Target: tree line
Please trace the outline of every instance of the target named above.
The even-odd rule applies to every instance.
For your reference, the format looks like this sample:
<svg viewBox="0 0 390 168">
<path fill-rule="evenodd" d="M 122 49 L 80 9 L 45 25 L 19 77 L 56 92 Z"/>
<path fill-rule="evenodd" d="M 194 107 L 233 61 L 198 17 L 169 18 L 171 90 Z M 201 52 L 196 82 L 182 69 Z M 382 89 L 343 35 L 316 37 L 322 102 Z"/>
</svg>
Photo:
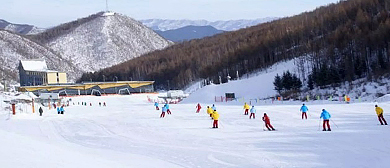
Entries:
<svg viewBox="0 0 390 168">
<path fill-rule="evenodd" d="M 210 37 L 183 42 L 169 47 L 163 50 L 155 51 L 134 59 L 109 68 L 104 69 L 97 72 L 84 74 L 79 81 L 103 81 L 103 75 L 107 79 L 117 77 L 121 80 L 154 80 L 157 89 L 173 89 L 180 89 L 195 81 L 203 79 L 217 83 L 221 81 L 226 82 L 229 75 L 234 79 L 237 71 L 242 75 L 267 68 L 277 62 L 303 56 L 307 56 L 302 62 L 311 66 L 310 82 L 314 85 L 321 86 L 344 81 L 351 81 L 357 78 L 366 77 L 377 77 L 388 72 L 390 60 L 389 54 L 390 38 L 389 0 L 348 0 L 318 8 L 312 12 L 308 12 L 232 32 L 227 32 Z M 305 74 L 305 68 L 299 68 L 302 64 L 298 64 L 299 73 Z"/>
</svg>

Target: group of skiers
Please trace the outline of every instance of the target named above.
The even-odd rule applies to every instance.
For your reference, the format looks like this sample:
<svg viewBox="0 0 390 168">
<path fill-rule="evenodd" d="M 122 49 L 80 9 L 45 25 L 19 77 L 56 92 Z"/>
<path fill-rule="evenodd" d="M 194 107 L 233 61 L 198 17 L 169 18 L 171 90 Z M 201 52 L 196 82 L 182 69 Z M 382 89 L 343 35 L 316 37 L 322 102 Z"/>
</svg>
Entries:
<svg viewBox="0 0 390 168">
<path fill-rule="evenodd" d="M 212 107 L 207 106 L 207 113 L 210 117 L 210 118 L 214 120 L 212 129 L 213 128 L 218 128 L 219 113 L 218 113 L 214 104 L 213 103 Z M 331 117 L 330 113 L 327 110 L 323 109 L 322 110 L 320 117 L 323 121 L 323 131 L 331 131 L 330 124 L 329 122 Z M 251 106 L 246 103 L 244 105 L 244 115 L 248 115 L 250 111 L 250 114 L 249 119 L 255 119 L 255 116 L 256 110 L 254 106 L 250 107 Z M 387 123 L 383 116 L 383 109 L 375 105 L 375 110 L 377 114 L 378 118 L 379 121 L 381 125 L 387 125 Z M 275 129 L 271 124 L 269 116 L 265 113 L 264 114 L 263 118 L 262 116 L 262 121 L 264 121 L 265 125 L 266 128 L 270 131 L 275 131 Z M 302 120 L 307 118 L 307 113 L 309 110 L 308 108 L 304 103 L 299 110 L 303 113 L 301 114 Z M 162 110 L 162 114 L 161 112 L 160 118 L 164 118 L 165 117 L 165 113 L 171 114 L 168 103 L 167 103 L 163 106 Z M 202 107 L 199 103 L 196 106 L 196 113 L 199 113 Z M 155 105 L 156 110 L 159 110 L 159 106 L 158 102 L 155 102 L 154 107 Z"/>
<path fill-rule="evenodd" d="M 250 114 L 249 118 L 250 120 L 253 116 L 253 119 L 255 119 L 255 116 L 256 110 L 254 106 L 253 105 L 251 109 L 250 107 L 245 101 L 244 106 L 244 115 L 248 115 L 249 110 L 251 114 Z M 274 127 L 271 125 L 270 120 L 270 119 L 266 113 L 265 112 L 262 118 L 262 121 L 264 121 L 266 128 L 270 131 L 275 131 Z"/>
</svg>

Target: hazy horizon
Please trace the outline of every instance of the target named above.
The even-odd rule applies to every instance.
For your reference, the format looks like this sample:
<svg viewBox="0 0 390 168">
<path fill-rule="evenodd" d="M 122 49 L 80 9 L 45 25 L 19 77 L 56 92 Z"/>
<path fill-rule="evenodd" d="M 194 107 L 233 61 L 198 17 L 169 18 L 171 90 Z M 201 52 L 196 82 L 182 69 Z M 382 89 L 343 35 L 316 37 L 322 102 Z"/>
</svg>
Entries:
<svg viewBox="0 0 390 168">
<path fill-rule="evenodd" d="M 332 3 L 338 2 L 340 0 L 324 0 L 320 1 L 304 0 L 298 0 L 293 2 L 288 0 L 196 0 L 167 0 L 163 1 L 153 0 L 136 1 L 112 0 L 109 3 L 109 10 L 123 14 L 138 20 L 151 19 L 174 19 L 205 20 L 209 21 L 246 19 L 250 20 L 271 17 L 283 17 L 295 15 L 307 11 L 311 11 L 318 7 Z M 88 16 L 101 11 L 105 11 L 106 7 L 106 0 L 97 1 L 87 0 L 66 0 L 51 1 L 37 0 L 3 0 L 2 5 L 0 7 L 0 18 L 12 23 L 33 25 L 44 28 L 54 26 Z"/>
</svg>

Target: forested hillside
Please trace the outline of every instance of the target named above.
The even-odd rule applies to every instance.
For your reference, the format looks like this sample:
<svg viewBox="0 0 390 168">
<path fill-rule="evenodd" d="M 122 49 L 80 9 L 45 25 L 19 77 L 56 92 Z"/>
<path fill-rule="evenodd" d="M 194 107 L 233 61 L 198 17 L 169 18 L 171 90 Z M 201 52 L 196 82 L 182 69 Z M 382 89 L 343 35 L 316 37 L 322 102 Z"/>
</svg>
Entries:
<svg viewBox="0 0 390 168">
<path fill-rule="evenodd" d="M 303 62 L 309 63 L 313 73 L 309 76 L 311 82 L 315 85 L 320 86 L 343 81 L 349 81 L 362 77 L 376 77 L 388 73 L 390 60 L 390 20 L 389 16 L 390 0 L 349 0 L 319 8 L 313 11 L 248 28 L 232 32 L 226 32 L 222 34 L 197 40 L 193 40 L 175 45 L 159 51 L 152 52 L 127 62 L 94 73 L 84 74 L 80 80 L 86 80 L 103 81 L 103 76 L 112 78 L 117 77 L 121 80 L 155 80 L 157 88 L 167 88 L 168 84 L 171 88 L 182 88 L 194 81 L 201 79 L 209 79 L 217 83 L 220 75 L 225 82 L 228 74 L 234 78 L 237 71 L 241 75 L 265 68 L 279 61 L 301 56 L 306 56 Z"/>
</svg>

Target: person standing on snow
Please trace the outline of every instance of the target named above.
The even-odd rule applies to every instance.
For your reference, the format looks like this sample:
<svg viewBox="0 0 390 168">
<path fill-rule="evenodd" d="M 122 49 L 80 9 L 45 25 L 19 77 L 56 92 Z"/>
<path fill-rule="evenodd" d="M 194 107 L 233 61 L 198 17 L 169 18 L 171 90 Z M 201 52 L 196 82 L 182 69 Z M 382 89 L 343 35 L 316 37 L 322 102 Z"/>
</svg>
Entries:
<svg viewBox="0 0 390 168">
<path fill-rule="evenodd" d="M 41 106 L 39 109 L 40 116 L 42 116 L 43 110 Z"/>
<path fill-rule="evenodd" d="M 254 106 L 252 106 L 251 110 L 250 108 L 250 113 L 251 113 L 249 118 L 251 119 L 252 115 L 254 120 L 255 118 L 256 108 L 255 110 Z"/>
<path fill-rule="evenodd" d="M 308 108 L 304 103 L 300 109 L 301 113 L 302 111 L 302 119 L 304 119 L 304 116 L 307 120 L 307 116 Z"/>
<path fill-rule="evenodd" d="M 244 108 L 245 110 L 244 115 L 248 115 L 248 112 L 250 108 L 250 107 L 245 101 Z"/>
<path fill-rule="evenodd" d="M 154 105 L 157 111 L 158 109 L 159 111 L 159 103 L 157 102 L 155 102 Z"/>
<path fill-rule="evenodd" d="M 61 107 L 57 107 L 57 113 L 60 114 L 61 113 L 60 108 Z"/>
<path fill-rule="evenodd" d="M 329 121 L 331 117 L 330 113 L 328 112 L 324 109 L 322 109 L 322 113 L 321 114 L 320 119 L 323 118 L 323 131 L 326 131 L 326 126 L 328 127 L 327 131 L 331 131 L 331 130 L 330 126 Z"/>
<path fill-rule="evenodd" d="M 213 127 L 211 128 L 218 128 L 219 113 L 218 115 L 218 113 L 215 109 L 212 114 L 212 117 L 214 121 L 213 123 Z"/>
<path fill-rule="evenodd" d="M 375 110 L 377 114 L 378 118 L 379 122 L 380 120 L 381 125 L 388 125 L 387 124 L 387 123 L 383 116 L 383 110 L 380 106 L 379 108 L 378 105 L 375 105 Z M 384 121 L 384 124 L 383 123 Z"/>
<path fill-rule="evenodd" d="M 167 102 L 164 106 L 166 107 L 167 113 L 167 114 L 171 114 L 170 107 L 169 109 L 169 104 Z"/>
<path fill-rule="evenodd" d="M 208 106 L 207 107 L 207 112 L 210 116 L 211 117 L 212 117 L 213 111 L 213 109 Z"/>
<path fill-rule="evenodd" d="M 160 116 L 160 118 L 164 118 L 165 117 L 165 113 L 167 110 L 165 106 L 162 107 L 162 112 Z"/>
<path fill-rule="evenodd" d="M 264 117 L 263 115 L 262 119 L 265 123 L 266 128 L 270 131 L 275 131 L 275 130 L 272 125 L 271 126 L 270 120 L 266 113 L 264 113 Z"/>
<path fill-rule="evenodd" d="M 201 105 L 198 103 L 196 107 L 197 109 L 196 113 L 199 113 L 201 108 Z"/>
<path fill-rule="evenodd" d="M 63 114 L 64 114 L 64 106 L 63 104 L 60 108 L 60 113 Z"/>
</svg>

